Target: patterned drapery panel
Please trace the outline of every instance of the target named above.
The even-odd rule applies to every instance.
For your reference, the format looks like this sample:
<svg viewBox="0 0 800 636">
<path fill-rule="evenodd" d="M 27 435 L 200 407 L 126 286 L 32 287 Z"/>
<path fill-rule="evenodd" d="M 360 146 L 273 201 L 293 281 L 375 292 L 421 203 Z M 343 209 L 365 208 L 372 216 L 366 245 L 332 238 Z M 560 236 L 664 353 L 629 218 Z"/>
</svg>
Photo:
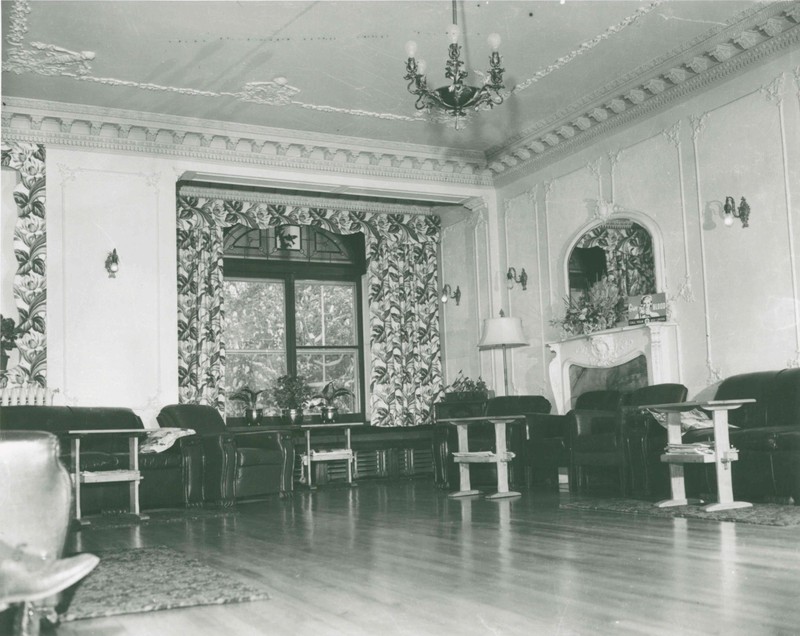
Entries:
<svg viewBox="0 0 800 636">
<path fill-rule="evenodd" d="M 19 363 L 10 368 L 0 371 L 0 387 L 36 384 L 46 387 L 46 234 L 45 211 L 46 206 L 45 149 L 41 144 L 15 142 L 10 144 L 2 143 L 2 166 L 12 168 L 18 172 L 19 182 L 14 189 L 13 195 L 17 208 L 13 245 L 17 266 L 13 281 L 13 295 L 17 308 L 17 316 L 3 316 L 14 319 L 16 331 L 14 341 L 19 354 Z"/>
<path fill-rule="evenodd" d="M 629 229 L 602 225 L 587 232 L 575 246 L 580 248 L 601 247 L 605 252 L 608 275 L 615 280 L 624 296 L 631 296 L 656 292 L 655 267 L 651 236 L 647 230 L 634 222 Z"/>
<path fill-rule="evenodd" d="M 236 224 L 259 228 L 289 224 L 310 224 L 338 234 L 364 233 L 368 260 L 371 374 L 371 423 L 378 426 L 406 426 L 428 422 L 433 401 L 442 386 L 438 323 L 437 249 L 440 235 L 440 218 L 433 215 L 389 214 L 188 196 L 178 194 L 178 241 L 179 385 L 181 401 L 212 405 L 224 414 L 224 308 L 221 294 L 223 229 Z"/>
</svg>

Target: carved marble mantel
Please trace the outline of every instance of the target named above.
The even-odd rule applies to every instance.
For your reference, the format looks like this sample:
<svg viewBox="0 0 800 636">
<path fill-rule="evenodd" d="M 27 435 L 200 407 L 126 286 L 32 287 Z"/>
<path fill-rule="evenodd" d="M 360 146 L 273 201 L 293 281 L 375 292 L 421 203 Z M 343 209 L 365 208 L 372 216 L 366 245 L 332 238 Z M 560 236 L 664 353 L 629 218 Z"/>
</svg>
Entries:
<svg viewBox="0 0 800 636">
<path fill-rule="evenodd" d="M 652 323 L 645 325 L 629 326 L 570 338 L 545 345 L 554 355 L 548 368 L 555 409 L 561 414 L 569 412 L 571 401 L 570 366 L 575 365 L 588 368 L 609 368 L 624 364 L 643 354 L 647 361 L 648 384 L 668 382 L 680 382 L 680 372 L 677 325 L 673 323 Z"/>
</svg>

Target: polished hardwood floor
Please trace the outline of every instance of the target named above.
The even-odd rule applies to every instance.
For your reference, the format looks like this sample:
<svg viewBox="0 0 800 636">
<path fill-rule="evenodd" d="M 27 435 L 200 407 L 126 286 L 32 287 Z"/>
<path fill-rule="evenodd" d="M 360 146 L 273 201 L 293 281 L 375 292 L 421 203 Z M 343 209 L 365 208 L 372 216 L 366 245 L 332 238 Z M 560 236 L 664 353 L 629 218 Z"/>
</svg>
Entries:
<svg viewBox="0 0 800 636">
<path fill-rule="evenodd" d="M 194 556 L 240 580 L 267 587 L 272 599 L 265 601 L 171 610 L 66 623 L 58 629 L 59 636 L 184 635 L 362 635 L 671 634 L 781 635 L 800 634 L 800 529 L 557 509 L 567 494 L 526 492 L 516 500 L 490 501 L 479 498 L 452 501 L 425 479 L 406 482 L 362 482 L 356 487 L 326 486 L 312 493 L 299 491 L 291 500 L 272 499 L 240 505 L 236 516 L 128 528 L 83 530 L 70 538 L 70 549 L 89 551 L 112 547 L 166 545 Z"/>
</svg>

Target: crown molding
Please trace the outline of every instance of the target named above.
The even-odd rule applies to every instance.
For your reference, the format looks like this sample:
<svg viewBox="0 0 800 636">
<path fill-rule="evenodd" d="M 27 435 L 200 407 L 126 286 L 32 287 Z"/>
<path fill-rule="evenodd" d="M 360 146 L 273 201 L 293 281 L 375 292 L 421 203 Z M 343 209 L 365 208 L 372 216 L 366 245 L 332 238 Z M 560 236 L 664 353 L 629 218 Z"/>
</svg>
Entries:
<svg viewBox="0 0 800 636">
<path fill-rule="evenodd" d="M 25 141 L 54 146 L 73 147 L 230 163 L 389 179 L 400 179 L 470 186 L 492 186 L 491 174 L 485 170 L 484 153 L 399 143 L 376 144 L 370 140 L 324 134 L 317 134 L 134 111 L 11 97 L 5 97 L 2 113 L 2 137 L 4 141 Z"/>
<path fill-rule="evenodd" d="M 779 2 L 749 10 L 732 25 L 709 37 L 705 35 L 621 78 L 611 86 L 596 92 L 560 111 L 553 117 L 500 148 L 487 152 L 487 165 L 497 182 L 509 182 L 521 172 L 540 168 L 597 141 L 600 137 L 634 121 L 654 114 L 745 69 L 796 44 L 800 39 L 800 2 Z"/>
</svg>

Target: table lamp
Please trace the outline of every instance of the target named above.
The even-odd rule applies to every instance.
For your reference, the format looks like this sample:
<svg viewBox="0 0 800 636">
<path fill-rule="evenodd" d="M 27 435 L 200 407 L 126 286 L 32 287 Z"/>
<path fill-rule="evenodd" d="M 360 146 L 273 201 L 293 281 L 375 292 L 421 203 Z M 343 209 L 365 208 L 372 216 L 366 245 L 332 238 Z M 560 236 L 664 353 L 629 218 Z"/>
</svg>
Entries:
<svg viewBox="0 0 800 636">
<path fill-rule="evenodd" d="M 505 386 L 505 395 L 509 394 L 508 374 L 507 365 L 506 348 L 519 347 L 529 345 L 523 333 L 521 318 L 506 317 L 501 309 L 499 318 L 489 318 L 484 320 L 483 332 L 482 337 L 478 345 L 478 349 L 502 348 Z"/>
</svg>

